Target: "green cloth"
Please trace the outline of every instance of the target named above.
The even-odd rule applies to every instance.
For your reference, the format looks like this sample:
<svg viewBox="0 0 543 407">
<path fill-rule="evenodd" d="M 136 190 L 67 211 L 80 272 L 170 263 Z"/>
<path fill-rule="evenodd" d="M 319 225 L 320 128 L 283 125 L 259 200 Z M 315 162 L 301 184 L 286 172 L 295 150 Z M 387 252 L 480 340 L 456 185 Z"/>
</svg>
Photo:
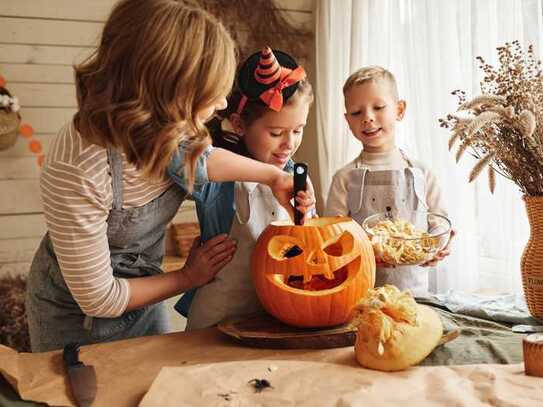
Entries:
<svg viewBox="0 0 543 407">
<path fill-rule="evenodd" d="M 456 329 L 460 331 L 459 337 L 437 348 L 423 361 L 421 365 L 454 365 L 477 364 L 511 364 L 523 362 L 522 340 L 525 335 L 511 332 L 511 325 L 495 322 L 450 312 L 440 306 L 435 301 L 417 299 L 417 302 L 431 306 L 441 317 L 445 332 Z"/>
</svg>

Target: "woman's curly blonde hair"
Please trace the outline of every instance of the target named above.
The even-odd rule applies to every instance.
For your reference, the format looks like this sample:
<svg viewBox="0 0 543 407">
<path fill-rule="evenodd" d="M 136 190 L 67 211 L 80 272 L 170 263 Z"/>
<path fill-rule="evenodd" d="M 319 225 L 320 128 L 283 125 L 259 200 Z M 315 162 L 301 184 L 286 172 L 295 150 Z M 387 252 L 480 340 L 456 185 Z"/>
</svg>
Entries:
<svg viewBox="0 0 543 407">
<path fill-rule="evenodd" d="M 236 67 L 235 47 L 232 39 L 222 24 L 205 11 L 186 1 L 176 0 L 121 0 L 113 9 L 105 25 L 99 46 L 89 58 L 75 68 L 78 109 L 75 118 L 76 127 L 83 137 L 93 143 L 105 146 L 111 144 L 122 149 L 130 162 L 151 178 L 163 178 L 167 166 L 182 140 L 187 147 L 185 173 L 189 186 L 193 184 L 196 159 L 211 141 L 205 125 L 198 117 L 198 113 L 218 99 L 227 95 L 232 86 Z"/>
</svg>

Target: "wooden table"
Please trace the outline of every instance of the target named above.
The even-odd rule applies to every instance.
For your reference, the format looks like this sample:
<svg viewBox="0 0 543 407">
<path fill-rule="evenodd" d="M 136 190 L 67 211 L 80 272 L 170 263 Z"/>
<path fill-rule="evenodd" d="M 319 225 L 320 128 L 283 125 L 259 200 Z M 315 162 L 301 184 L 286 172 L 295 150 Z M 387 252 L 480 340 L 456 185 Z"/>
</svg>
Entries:
<svg viewBox="0 0 543 407">
<path fill-rule="evenodd" d="M 182 367 L 202 363 L 259 360 L 280 360 L 325 362 L 351 369 L 356 368 L 356 374 L 365 375 L 370 380 L 375 380 L 375 374 L 380 374 L 379 380 L 390 377 L 383 373 L 373 372 L 360 368 L 355 360 L 353 347 L 319 350 L 282 350 L 250 348 L 241 346 L 214 328 L 185 333 L 181 332 L 158 336 L 139 338 L 82 347 L 80 356 L 83 363 L 95 366 L 98 383 L 98 392 L 94 406 L 137 406 L 140 402 L 163 367 Z M 18 389 L 23 398 L 45 400 L 52 405 L 73 405 L 68 389 L 68 385 L 60 351 L 37 354 L 19 354 L 7 348 L 0 348 L 0 370 L 18 379 Z M 439 388 L 434 389 L 430 385 L 434 372 L 446 381 L 449 374 L 453 383 L 464 383 L 471 397 L 479 397 L 471 378 L 488 378 L 494 374 L 502 379 L 497 385 L 506 384 L 516 397 L 530 397 L 528 405 L 543 405 L 543 394 L 539 392 L 543 379 L 524 377 L 522 365 L 504 365 L 442 366 L 417 368 L 404 372 L 395 373 L 396 380 L 419 379 L 418 385 L 424 376 L 426 390 L 419 388 L 419 396 L 425 391 L 440 392 Z M 540 404 L 532 404 L 532 398 Z M 492 381 L 485 384 L 493 386 Z"/>
<path fill-rule="evenodd" d="M 256 360 L 284 360 L 326 362 L 351 368 L 359 368 L 355 359 L 353 347 L 319 350 L 300 349 L 293 350 L 262 349 L 245 347 L 221 333 L 215 327 L 187 333 L 183 332 L 87 346 L 81 348 L 81 361 L 95 366 L 98 380 L 98 392 L 95 406 L 137 406 L 162 368 L 169 366 L 179 367 L 202 363 Z M 502 371 L 507 368 L 515 374 L 505 379 L 517 380 L 513 390 L 522 395 L 540 394 L 539 406 L 543 405 L 543 395 L 540 391 L 543 379 L 537 378 L 537 385 L 534 391 L 533 379 L 524 376 L 519 357 L 521 335 L 511 333 L 509 328 L 490 322 L 442 311 L 441 316 L 466 333 L 458 340 L 454 341 L 435 351 L 424 361 L 434 365 L 465 363 L 487 363 L 496 363 L 504 358 L 516 364 L 496 367 Z M 71 405 L 61 352 L 57 351 L 39 354 L 19 354 L 8 348 L 0 347 L 0 371 L 18 381 L 18 389 L 23 398 L 33 400 L 45 400 L 52 405 Z M 501 359 L 481 359 L 480 354 L 482 349 L 479 345 L 492 336 L 493 331 L 495 339 L 487 348 L 496 350 Z M 458 383 L 465 379 L 465 368 L 461 366 L 442 367 L 454 378 L 453 382 Z M 486 365 L 478 364 L 473 369 L 480 369 L 472 376 L 477 378 L 490 378 L 494 372 L 484 371 Z M 408 379 L 413 376 L 408 371 L 399 374 Z M 467 387 L 468 391 L 474 391 L 475 387 Z M 420 370 L 414 370 L 413 374 L 420 374 Z"/>
</svg>

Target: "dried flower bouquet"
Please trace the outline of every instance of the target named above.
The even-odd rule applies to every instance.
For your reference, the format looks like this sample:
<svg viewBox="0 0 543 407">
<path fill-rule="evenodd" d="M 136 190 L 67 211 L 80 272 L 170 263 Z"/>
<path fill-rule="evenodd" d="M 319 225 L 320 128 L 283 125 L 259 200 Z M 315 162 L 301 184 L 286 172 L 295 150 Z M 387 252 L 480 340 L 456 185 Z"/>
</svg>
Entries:
<svg viewBox="0 0 543 407">
<path fill-rule="evenodd" d="M 490 191 L 494 191 L 496 183 L 496 172 L 516 183 L 524 194 L 531 196 L 543 196 L 543 129 L 541 125 L 543 117 L 543 75 L 541 61 L 537 60 L 531 45 L 525 53 L 519 42 L 515 41 L 498 48 L 499 65 L 495 67 L 485 62 L 482 57 L 477 57 L 485 76 L 481 84 L 482 95 L 467 101 L 464 91 L 456 90 L 452 93 L 460 99 L 457 111 L 440 120 L 441 127 L 450 129 L 452 134 L 449 140 L 449 150 L 456 146 L 457 163 L 467 150 L 478 160 L 469 177 L 469 182 L 473 181 L 483 170 L 487 169 Z"/>
</svg>

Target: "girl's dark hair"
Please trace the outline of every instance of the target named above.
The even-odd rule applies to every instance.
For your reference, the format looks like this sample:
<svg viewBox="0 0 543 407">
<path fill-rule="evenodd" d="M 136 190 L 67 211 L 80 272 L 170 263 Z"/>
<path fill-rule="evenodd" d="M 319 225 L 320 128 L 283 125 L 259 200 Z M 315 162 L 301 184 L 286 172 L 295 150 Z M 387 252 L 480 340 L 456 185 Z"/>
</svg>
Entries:
<svg viewBox="0 0 543 407">
<path fill-rule="evenodd" d="M 228 99 L 228 106 L 225 110 L 218 112 L 215 118 L 208 123 L 208 127 L 212 138 L 212 142 L 215 147 L 224 148 L 240 155 L 250 156 L 242 140 L 238 135 L 221 129 L 221 123 L 224 118 L 230 118 L 231 115 L 237 112 L 242 96 L 242 94 L 237 87 Z M 264 116 L 267 112 L 272 111 L 265 103 L 260 100 L 248 100 L 245 105 L 240 115 L 240 119 L 245 127 L 249 127 L 253 122 Z M 303 99 L 306 99 L 308 103 L 312 104 L 314 97 L 312 87 L 307 79 L 303 79 L 296 84 L 297 88 L 290 98 L 285 102 L 285 106 L 291 105 L 297 103 Z"/>
</svg>

